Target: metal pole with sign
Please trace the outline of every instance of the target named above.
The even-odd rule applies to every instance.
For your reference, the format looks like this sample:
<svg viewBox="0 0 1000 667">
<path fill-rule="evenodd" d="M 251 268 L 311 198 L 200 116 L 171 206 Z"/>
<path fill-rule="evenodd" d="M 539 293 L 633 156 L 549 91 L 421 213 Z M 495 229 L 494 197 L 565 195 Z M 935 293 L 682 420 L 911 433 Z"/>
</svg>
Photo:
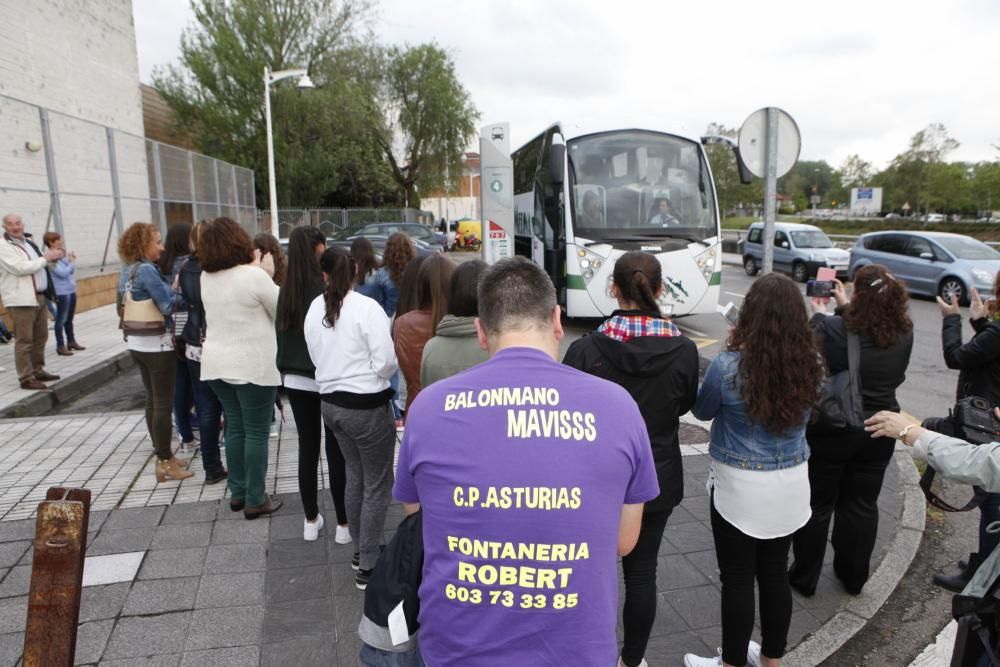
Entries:
<svg viewBox="0 0 1000 667">
<path fill-rule="evenodd" d="M 764 247 L 763 272 L 768 273 L 773 270 L 774 226 L 776 215 L 776 180 L 787 173 L 797 161 L 801 145 L 799 130 L 790 115 L 775 106 L 757 110 L 747 118 L 740 130 L 738 140 L 741 155 L 749 171 L 759 178 L 765 179 L 764 223 Z"/>
<path fill-rule="evenodd" d="M 483 260 L 489 264 L 514 255 L 514 225 L 513 202 L 512 161 L 510 156 L 509 123 L 504 122 L 487 125 L 482 128 L 480 143 L 481 172 L 480 177 L 480 190 L 482 231 L 483 235 L 482 244 Z"/>
</svg>

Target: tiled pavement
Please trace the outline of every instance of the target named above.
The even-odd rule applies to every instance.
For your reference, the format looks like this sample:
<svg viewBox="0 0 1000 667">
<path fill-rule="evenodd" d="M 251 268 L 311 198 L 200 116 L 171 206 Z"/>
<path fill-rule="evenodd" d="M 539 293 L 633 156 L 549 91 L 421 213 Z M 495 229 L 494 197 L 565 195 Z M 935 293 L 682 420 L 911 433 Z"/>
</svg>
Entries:
<svg viewBox="0 0 1000 667">
<path fill-rule="evenodd" d="M 69 356 L 56 355 L 56 346 L 50 322 L 45 358 L 47 371 L 59 375 L 65 380 L 75 374 L 85 371 L 127 352 L 119 328 L 114 304 L 77 314 L 73 320 L 78 342 L 88 349 Z M 3 414 L 17 402 L 39 392 L 20 389 L 14 362 L 14 342 L 0 346 L 0 367 L 6 369 L 0 373 L 0 414 Z"/>
<path fill-rule="evenodd" d="M 349 561 L 352 548 L 333 543 L 331 530 L 315 544 L 302 541 L 301 501 L 296 493 L 282 495 L 288 504 L 275 516 L 247 522 L 229 510 L 221 488 L 201 485 L 202 473 L 182 483 L 155 484 L 148 464 L 149 446 L 137 415 L 127 414 L 2 422 L 4 434 L 24 423 L 41 423 L 45 434 L 76 433 L 51 446 L 48 435 L 21 438 L 22 461 L 40 456 L 57 470 L 77 471 L 77 477 L 34 476 L 36 488 L 83 478 L 86 460 L 100 459 L 82 484 L 99 486 L 94 507 L 119 506 L 115 510 L 97 509 L 91 517 L 88 557 L 137 552 L 142 560 L 137 573 L 116 572 L 126 581 L 84 588 L 77 656 L 77 664 L 234 665 L 355 665 L 359 646 L 356 632 L 363 596 L 354 587 Z M 669 520 L 660 553 L 658 614 L 647 654 L 650 664 L 679 664 L 684 652 L 708 654 L 719 644 L 719 586 L 703 481 L 709 464 L 702 444 L 685 445 L 685 499 Z M 16 501 L 0 525 L 0 666 L 16 664 L 21 655 L 34 521 L 16 518 L 37 505 L 37 489 L 31 498 Z M 833 578 L 828 565 L 814 599 L 795 598 L 791 645 L 821 625 L 846 603 L 847 598 Z M 876 556 L 880 560 L 899 522 L 902 499 L 898 470 L 891 465 L 880 503 L 881 521 Z M 293 431 L 286 424 L 280 438 L 273 438 L 268 484 L 280 492 L 295 481 L 295 451 Z M 387 539 L 402 516 L 401 506 L 393 504 L 385 524 Z M 704 440 L 704 430 L 692 425 L 684 427 L 684 442 Z M 71 451 L 76 438 L 100 442 L 75 457 Z M 335 525 L 329 493 L 321 495 L 328 526 Z M 0 463 L 8 458 L 8 444 L 1 444 Z M 40 442 L 33 451 L 25 443 Z"/>
</svg>

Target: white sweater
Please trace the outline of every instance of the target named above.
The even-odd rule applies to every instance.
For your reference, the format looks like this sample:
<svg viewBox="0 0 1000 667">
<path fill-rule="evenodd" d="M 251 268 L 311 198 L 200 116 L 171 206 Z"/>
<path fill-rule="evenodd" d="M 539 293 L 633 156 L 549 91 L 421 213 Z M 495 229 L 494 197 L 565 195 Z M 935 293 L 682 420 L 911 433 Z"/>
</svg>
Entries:
<svg viewBox="0 0 1000 667">
<path fill-rule="evenodd" d="M 276 365 L 277 346 L 275 327 L 275 315 L 279 289 L 262 269 L 248 264 L 213 273 L 203 272 L 201 276 L 201 297 L 206 317 L 206 338 L 202 349 L 201 380 L 233 380 L 263 386 L 277 386 L 281 384 L 281 377 Z"/>
<path fill-rule="evenodd" d="M 389 320 L 378 302 L 351 290 L 345 297 L 335 327 L 325 326 L 325 302 L 322 294 L 312 302 L 305 318 L 303 328 L 309 354 L 316 368 L 315 377 L 321 394 L 344 392 L 355 394 L 372 394 L 389 389 L 389 381 L 398 366 L 390 331 Z"/>
</svg>

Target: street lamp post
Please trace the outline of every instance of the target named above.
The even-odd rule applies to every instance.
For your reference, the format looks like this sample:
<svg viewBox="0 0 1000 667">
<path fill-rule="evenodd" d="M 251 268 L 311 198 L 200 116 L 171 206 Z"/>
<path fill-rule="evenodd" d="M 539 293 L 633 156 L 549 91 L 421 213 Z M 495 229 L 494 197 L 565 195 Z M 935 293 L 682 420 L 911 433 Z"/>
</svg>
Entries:
<svg viewBox="0 0 1000 667">
<path fill-rule="evenodd" d="M 302 68 L 272 72 L 269 67 L 265 65 L 264 76 L 265 115 L 268 165 L 269 201 L 271 220 L 271 233 L 276 239 L 280 239 L 276 187 L 271 109 L 270 98 L 270 86 L 274 83 L 289 77 L 299 77 L 297 86 L 301 89 L 310 89 L 315 87 L 308 74 L 307 70 Z"/>
</svg>

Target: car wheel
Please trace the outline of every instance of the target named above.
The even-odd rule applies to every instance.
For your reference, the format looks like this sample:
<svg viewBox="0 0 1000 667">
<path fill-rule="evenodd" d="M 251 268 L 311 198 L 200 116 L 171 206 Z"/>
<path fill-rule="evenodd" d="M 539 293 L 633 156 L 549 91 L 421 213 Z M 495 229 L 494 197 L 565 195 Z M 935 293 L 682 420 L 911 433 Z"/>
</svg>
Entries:
<svg viewBox="0 0 1000 667">
<path fill-rule="evenodd" d="M 805 283 L 808 279 L 808 271 L 806 265 L 801 262 L 795 262 L 792 267 L 792 277 L 796 282 Z"/>
<path fill-rule="evenodd" d="M 938 290 L 938 295 L 943 299 L 952 303 L 956 302 L 962 305 L 967 305 L 968 300 L 965 285 L 960 279 L 950 276 L 943 279 L 940 284 Z"/>
<path fill-rule="evenodd" d="M 756 275 L 759 271 L 759 267 L 755 259 L 751 256 L 747 256 L 744 260 L 744 268 L 747 275 L 752 277 Z"/>
</svg>

